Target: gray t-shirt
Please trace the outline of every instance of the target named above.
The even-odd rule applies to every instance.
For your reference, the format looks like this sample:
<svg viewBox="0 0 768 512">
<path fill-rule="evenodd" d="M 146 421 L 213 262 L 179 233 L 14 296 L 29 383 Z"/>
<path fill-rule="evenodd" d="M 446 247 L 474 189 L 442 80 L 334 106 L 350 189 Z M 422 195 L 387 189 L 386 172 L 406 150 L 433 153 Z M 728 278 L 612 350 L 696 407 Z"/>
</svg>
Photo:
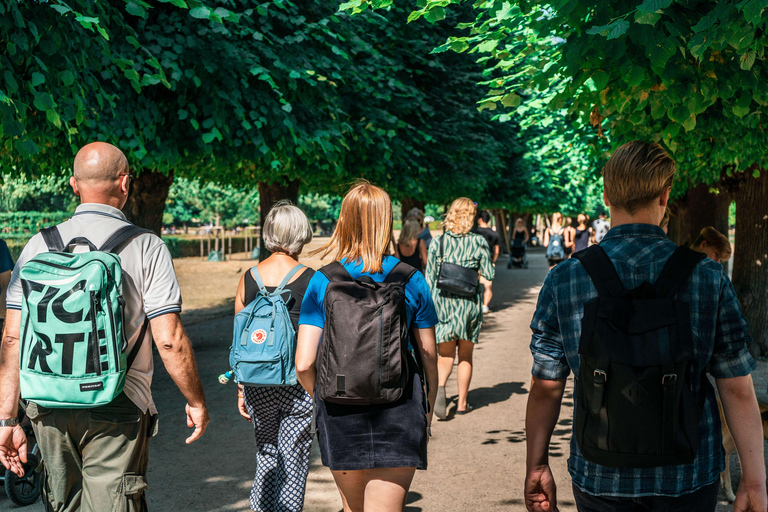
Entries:
<svg viewBox="0 0 768 512">
<path fill-rule="evenodd" d="M 123 273 L 123 296 L 126 301 L 124 332 L 128 343 L 126 350 L 129 354 L 137 340 L 146 317 L 152 319 L 162 315 L 181 311 L 181 294 L 169 251 L 161 239 L 153 234 L 142 234 L 133 239 L 119 254 Z M 65 244 L 70 240 L 79 236 L 85 237 L 97 247 L 101 246 L 109 237 L 128 222 L 121 211 L 111 206 L 93 203 L 84 203 L 79 206 L 71 219 L 59 225 L 58 229 Z M 126 377 L 124 392 L 141 410 L 156 413 L 150 390 L 153 369 L 152 346 L 153 336 L 149 328 L 143 344 Z M 38 233 L 27 244 L 17 262 L 9 285 L 6 300 L 8 309 L 21 310 L 23 294 L 19 273 L 22 266 L 33 257 L 48 250 L 42 236 Z M 86 251 L 86 247 L 76 247 L 75 252 Z"/>
</svg>

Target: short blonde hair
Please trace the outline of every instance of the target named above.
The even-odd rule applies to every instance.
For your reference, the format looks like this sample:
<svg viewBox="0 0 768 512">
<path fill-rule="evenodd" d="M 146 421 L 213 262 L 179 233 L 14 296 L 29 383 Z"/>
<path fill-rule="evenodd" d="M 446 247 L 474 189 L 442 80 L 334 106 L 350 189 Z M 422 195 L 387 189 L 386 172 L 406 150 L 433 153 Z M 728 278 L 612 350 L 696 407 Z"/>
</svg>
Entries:
<svg viewBox="0 0 768 512">
<path fill-rule="evenodd" d="M 561 212 L 556 212 L 552 214 L 552 221 L 553 225 L 556 221 L 562 225 L 564 221 L 564 218 Z"/>
<path fill-rule="evenodd" d="M 648 205 L 665 191 L 671 187 L 676 168 L 676 164 L 669 154 L 658 144 L 653 144 L 642 141 L 636 140 L 624 144 L 615 151 L 604 167 L 602 172 L 604 183 L 605 194 L 611 206 L 622 210 L 632 215 L 642 208 Z"/>
<path fill-rule="evenodd" d="M 691 246 L 692 249 L 696 250 L 700 249 L 703 242 L 706 242 L 708 246 L 714 247 L 718 253 L 728 256 L 723 258 L 725 260 L 730 259 L 732 252 L 732 248 L 728 238 L 713 227 L 709 226 L 702 229 L 698 237 Z"/>
<path fill-rule="evenodd" d="M 453 201 L 443 223 L 445 229 L 459 235 L 468 233 L 473 228 L 477 208 L 475 203 L 468 198 L 464 197 L 460 197 Z"/>
<path fill-rule="evenodd" d="M 424 212 L 417 207 L 413 207 L 407 214 L 406 219 L 412 219 L 417 221 L 421 225 L 424 221 Z"/>
<path fill-rule="evenodd" d="M 413 239 L 417 239 L 422 229 L 420 224 L 417 220 L 412 218 L 408 218 L 403 224 L 398 241 L 398 243 L 405 243 Z"/>
<path fill-rule="evenodd" d="M 363 273 L 378 273 L 383 271 L 382 259 L 388 249 L 392 236 L 393 213 L 391 200 L 386 191 L 366 181 L 359 181 L 349 190 L 342 201 L 340 216 L 337 225 L 329 242 L 322 247 L 309 254 L 313 256 L 320 253 L 324 257 L 335 251 L 334 261 L 340 261 L 344 259 L 363 263 Z"/>
<path fill-rule="evenodd" d="M 288 201 L 278 201 L 267 215 L 264 222 L 263 230 L 264 248 L 271 252 L 284 252 L 291 255 L 300 253 L 304 246 L 312 240 L 313 234 L 309 221 L 302 210 Z"/>
</svg>

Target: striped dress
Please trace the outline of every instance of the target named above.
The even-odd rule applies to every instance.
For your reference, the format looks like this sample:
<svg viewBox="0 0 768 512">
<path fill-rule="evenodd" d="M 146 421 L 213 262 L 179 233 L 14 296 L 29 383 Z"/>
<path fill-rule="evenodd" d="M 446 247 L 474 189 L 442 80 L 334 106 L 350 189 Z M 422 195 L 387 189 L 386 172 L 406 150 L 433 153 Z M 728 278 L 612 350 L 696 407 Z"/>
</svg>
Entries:
<svg viewBox="0 0 768 512">
<path fill-rule="evenodd" d="M 431 291 L 439 322 L 436 327 L 436 343 L 455 341 L 462 339 L 477 343 L 483 319 L 482 308 L 483 286 L 479 283 L 475 297 L 464 297 L 451 294 L 438 289 L 436 285 L 440 264 L 440 239 L 444 236 L 444 260 L 470 268 L 476 268 L 485 279 L 492 280 L 495 275 L 495 268 L 491 260 L 488 244 L 481 235 L 473 233 L 457 235 L 449 231 L 435 238 L 429 246 L 426 274 L 426 279 Z"/>
</svg>

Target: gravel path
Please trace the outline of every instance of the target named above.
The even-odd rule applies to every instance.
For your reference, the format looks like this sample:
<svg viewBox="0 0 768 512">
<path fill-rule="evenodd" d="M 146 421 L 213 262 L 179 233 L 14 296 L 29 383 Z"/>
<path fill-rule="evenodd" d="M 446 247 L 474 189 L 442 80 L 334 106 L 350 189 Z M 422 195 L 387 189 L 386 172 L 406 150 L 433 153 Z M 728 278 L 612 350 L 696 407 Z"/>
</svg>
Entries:
<svg viewBox="0 0 768 512">
<path fill-rule="evenodd" d="M 505 260 L 500 259 L 494 286 L 493 313 L 488 315 L 475 356 L 475 370 L 468 400 L 476 409 L 466 416 L 449 415 L 448 421 L 435 421 L 429 451 L 429 470 L 417 472 L 408 500 L 407 512 L 525 511 L 522 495 L 525 454 L 524 415 L 530 380 L 529 324 L 546 270 L 546 261 L 541 251 L 532 250 L 530 269 L 506 269 Z M 183 414 L 184 401 L 157 357 L 153 388 L 154 397 L 161 414 L 159 435 L 152 441 L 148 498 L 151 511 L 249 511 L 248 498 L 254 471 L 255 447 L 251 426 L 237 414 L 235 384 L 224 386 L 217 384 L 217 376 L 226 370 L 231 333 L 232 315 L 210 318 L 199 305 L 184 316 L 193 340 L 211 414 L 210 428 L 201 440 L 186 447 L 183 442 L 188 433 Z M 559 489 L 560 511 L 575 511 L 566 465 L 572 412 L 572 387 L 570 383 L 550 453 L 553 470 Z M 186 303 L 191 289 L 198 293 L 201 280 L 222 297 L 235 286 L 242 268 L 233 261 L 219 267 L 193 264 L 178 264 Z M 304 510 L 311 512 L 337 512 L 341 510 L 340 500 L 329 471 L 320 464 L 318 450 L 314 445 Z M 759 398 L 766 403 L 766 362 L 762 361 L 755 376 Z M 448 399 L 456 400 L 455 372 L 448 384 Z M 0 510 L 18 510 L 4 496 L 0 493 Z M 739 482 L 738 459 L 733 456 L 734 488 Z M 217 303 L 211 307 L 220 315 L 229 304 Z M 43 507 L 39 503 L 22 510 L 41 512 Z M 733 510 L 721 503 L 717 511 Z"/>
</svg>

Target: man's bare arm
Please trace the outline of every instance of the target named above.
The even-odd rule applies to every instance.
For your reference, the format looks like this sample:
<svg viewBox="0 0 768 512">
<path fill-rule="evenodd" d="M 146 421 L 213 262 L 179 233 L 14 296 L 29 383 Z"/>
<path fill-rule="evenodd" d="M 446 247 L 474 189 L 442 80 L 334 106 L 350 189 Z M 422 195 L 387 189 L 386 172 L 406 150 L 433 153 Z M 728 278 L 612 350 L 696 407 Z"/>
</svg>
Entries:
<svg viewBox="0 0 768 512">
<path fill-rule="evenodd" d="M 18 401 L 20 396 L 19 383 L 19 368 L 18 361 L 20 321 L 21 313 L 17 310 L 8 310 L 2 335 L 2 343 L 0 343 L 0 419 L 9 419 L 17 417 L 18 411 Z M 22 463 L 26 462 L 26 437 L 19 426 L 13 427 L 0 427 L 0 464 L 11 470 L 19 476 L 24 476 Z"/>
<path fill-rule="evenodd" d="M 756 397 L 752 377 L 749 375 L 740 377 L 716 379 L 717 386 L 727 423 L 736 446 L 742 470 L 742 477 L 734 504 L 734 511 L 764 512 L 768 506 L 768 499 L 766 495 L 766 473 L 764 457 L 762 422 Z"/>
<path fill-rule="evenodd" d="M 527 455 L 526 460 L 526 476 L 524 494 L 527 510 L 532 512 L 549 511 L 557 510 L 556 486 L 548 464 L 548 454 L 551 437 L 559 416 L 566 379 L 548 380 L 532 378 L 531 388 L 528 399 L 525 422 L 526 430 Z"/>
<path fill-rule="evenodd" d="M 195 427 L 193 434 L 186 440 L 188 444 L 198 439 L 204 432 L 209 421 L 203 389 L 199 377 L 193 352 L 190 341 L 182 326 L 179 313 L 169 313 L 152 319 L 150 323 L 154 339 L 160 356 L 169 374 L 187 400 L 188 404 L 186 408 L 188 427 Z"/>
</svg>

